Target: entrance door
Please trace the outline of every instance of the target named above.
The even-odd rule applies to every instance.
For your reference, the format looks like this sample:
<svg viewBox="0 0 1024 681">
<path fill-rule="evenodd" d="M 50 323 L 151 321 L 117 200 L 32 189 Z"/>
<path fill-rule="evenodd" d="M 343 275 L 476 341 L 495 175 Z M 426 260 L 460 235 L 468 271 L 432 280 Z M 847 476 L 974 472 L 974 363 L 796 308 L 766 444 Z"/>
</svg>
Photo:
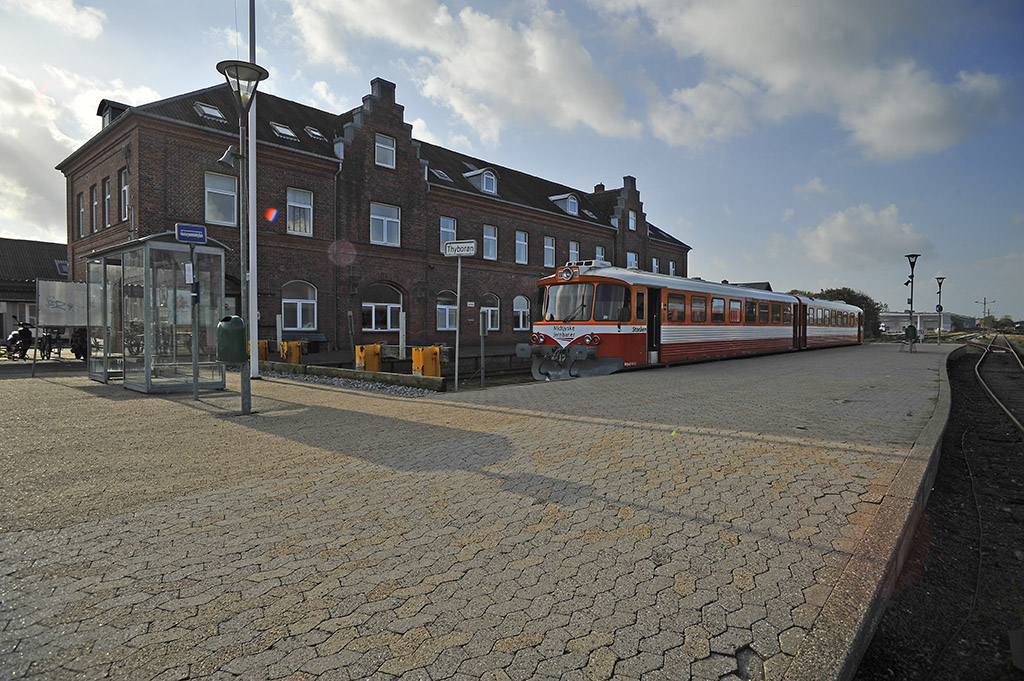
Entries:
<svg viewBox="0 0 1024 681">
<path fill-rule="evenodd" d="M 648 288 L 648 313 L 647 336 L 648 364 L 658 363 L 660 360 L 660 340 L 661 318 L 661 300 L 662 290 L 659 288 Z"/>
<path fill-rule="evenodd" d="M 798 315 L 798 320 L 796 320 L 799 327 L 799 336 L 797 348 L 802 349 L 807 347 L 807 309 L 806 304 L 801 301 L 797 306 Z"/>
</svg>

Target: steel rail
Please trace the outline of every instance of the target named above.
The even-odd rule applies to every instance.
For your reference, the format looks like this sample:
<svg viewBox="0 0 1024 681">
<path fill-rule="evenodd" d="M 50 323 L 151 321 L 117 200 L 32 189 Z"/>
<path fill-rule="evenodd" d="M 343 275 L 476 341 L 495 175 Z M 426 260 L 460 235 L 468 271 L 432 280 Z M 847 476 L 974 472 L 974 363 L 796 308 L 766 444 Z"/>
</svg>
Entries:
<svg viewBox="0 0 1024 681">
<path fill-rule="evenodd" d="M 1000 334 L 995 334 L 992 339 L 984 350 L 981 357 L 973 369 L 977 380 L 993 402 L 1005 413 L 1017 429 L 1023 439 L 1024 437 L 1024 426 L 999 399 L 987 384 L 981 376 L 979 369 L 982 363 L 988 355 Z M 1014 356 L 1023 372 L 1024 370 L 1024 364 L 1008 339 L 1005 338 L 1009 352 Z"/>
</svg>

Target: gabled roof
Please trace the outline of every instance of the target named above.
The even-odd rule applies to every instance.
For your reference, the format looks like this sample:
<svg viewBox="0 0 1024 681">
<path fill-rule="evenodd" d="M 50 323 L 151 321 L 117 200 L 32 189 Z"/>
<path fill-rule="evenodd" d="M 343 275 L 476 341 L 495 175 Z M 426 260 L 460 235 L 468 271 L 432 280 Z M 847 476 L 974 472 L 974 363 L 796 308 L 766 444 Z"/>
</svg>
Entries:
<svg viewBox="0 0 1024 681">
<path fill-rule="evenodd" d="M 32 282 L 38 279 L 67 279 L 67 248 L 66 244 L 17 239 L 0 238 L 0 282 Z M 64 272 L 60 271 L 59 264 L 64 264 Z"/>
<path fill-rule="evenodd" d="M 549 197 L 573 194 L 578 198 L 579 206 L 579 218 L 610 227 L 610 213 L 591 201 L 588 193 L 577 189 L 422 141 L 418 141 L 420 148 L 420 158 L 428 163 L 428 169 L 442 171 L 450 180 L 446 180 L 428 172 L 428 182 L 437 186 L 461 190 L 487 196 L 492 196 L 478 189 L 465 175 L 489 168 L 498 176 L 497 198 L 509 202 L 548 212 L 563 213 Z M 595 214 L 595 219 L 586 214 L 586 209 Z"/>
</svg>

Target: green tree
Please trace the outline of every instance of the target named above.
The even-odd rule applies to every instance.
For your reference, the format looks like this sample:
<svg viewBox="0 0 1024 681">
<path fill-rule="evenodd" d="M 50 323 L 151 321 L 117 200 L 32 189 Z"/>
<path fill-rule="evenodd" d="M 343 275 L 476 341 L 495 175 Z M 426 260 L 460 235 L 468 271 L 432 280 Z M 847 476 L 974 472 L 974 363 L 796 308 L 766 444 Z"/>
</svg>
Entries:
<svg viewBox="0 0 1024 681">
<path fill-rule="evenodd" d="M 863 312 L 863 325 L 865 338 L 880 338 L 879 313 L 882 306 L 866 294 L 846 287 L 841 288 L 824 289 L 816 293 L 797 290 L 790 290 L 790 294 L 800 295 L 833 301 L 842 301 L 861 308 Z"/>
</svg>

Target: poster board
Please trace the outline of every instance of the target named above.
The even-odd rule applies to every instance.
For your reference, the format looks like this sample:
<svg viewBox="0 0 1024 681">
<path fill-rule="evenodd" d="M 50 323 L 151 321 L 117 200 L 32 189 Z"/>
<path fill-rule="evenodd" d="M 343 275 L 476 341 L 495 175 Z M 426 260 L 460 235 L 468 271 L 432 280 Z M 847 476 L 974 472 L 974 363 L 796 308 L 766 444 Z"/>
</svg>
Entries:
<svg viewBox="0 0 1024 681">
<path fill-rule="evenodd" d="M 65 327 L 83 327 L 87 325 L 87 283 L 38 279 L 36 283 L 36 297 L 37 325 L 42 326 Z"/>
</svg>

